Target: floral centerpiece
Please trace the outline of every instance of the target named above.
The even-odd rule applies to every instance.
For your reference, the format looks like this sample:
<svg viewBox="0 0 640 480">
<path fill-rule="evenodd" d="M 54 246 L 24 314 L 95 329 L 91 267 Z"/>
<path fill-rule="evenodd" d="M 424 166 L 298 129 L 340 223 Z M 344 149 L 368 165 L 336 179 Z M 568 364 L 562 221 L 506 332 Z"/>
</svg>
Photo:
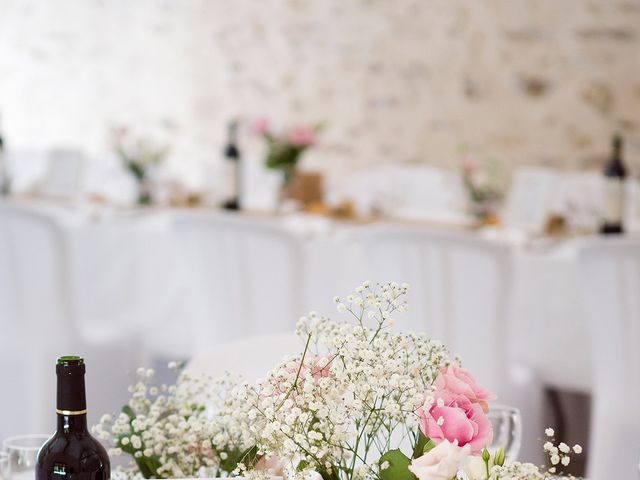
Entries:
<svg viewBox="0 0 640 480">
<path fill-rule="evenodd" d="M 164 147 L 158 147 L 154 145 L 149 141 L 143 138 L 133 139 L 129 133 L 128 129 L 124 128 L 113 129 L 113 140 L 114 148 L 128 172 L 131 174 L 136 181 L 138 189 L 137 202 L 140 205 L 149 205 L 153 203 L 153 193 L 150 182 L 150 173 L 152 169 L 162 163 L 168 153 L 168 149 Z"/>
<path fill-rule="evenodd" d="M 300 354 L 286 358 L 255 387 L 234 377 L 200 380 L 182 374 L 177 386 L 166 388 L 153 401 L 147 397 L 158 393 L 147 388 L 144 382 L 133 388 L 133 399 L 112 424 L 107 417 L 97 431 L 102 438 L 111 439 L 116 454 L 125 452 L 136 460 L 131 473 L 139 472 L 146 477 L 177 477 L 218 474 L 260 477 L 279 475 L 301 480 L 538 480 L 554 478 L 557 469 L 569 464 L 571 452 L 578 454 L 582 448 L 548 442 L 543 445 L 552 467 L 548 469 L 527 463 L 507 462 L 503 448 L 492 448 L 493 431 L 487 415 L 494 395 L 479 385 L 468 371 L 462 368 L 459 358 L 450 358 L 445 346 L 423 334 L 395 332 L 394 317 L 406 309 L 407 284 L 372 285 L 366 281 L 345 299 L 335 297 L 337 308 L 351 321 L 337 322 L 313 312 L 299 320 L 296 331 L 305 346 Z M 554 432 L 549 428 L 546 435 L 553 438 Z"/>
<path fill-rule="evenodd" d="M 486 223 L 496 223 L 498 209 L 504 197 L 504 184 L 502 176 L 502 168 L 500 163 L 496 161 L 491 161 L 480 165 L 474 159 L 469 156 L 465 156 L 462 160 L 462 180 L 468 196 L 470 212 L 479 220 Z"/>
<path fill-rule="evenodd" d="M 316 144 L 316 138 L 317 134 L 321 129 L 321 125 L 310 126 L 303 124 L 297 124 L 287 129 L 281 133 L 276 133 L 271 130 L 267 119 L 262 118 L 255 121 L 252 128 L 253 132 L 263 138 L 266 144 L 267 150 L 265 160 L 265 164 L 267 168 L 282 172 L 283 182 L 283 193 L 286 194 L 286 190 L 294 176 L 299 161 L 305 151 Z"/>
<path fill-rule="evenodd" d="M 254 390 L 238 377 L 231 374 L 218 378 L 181 372 L 181 366 L 173 361 L 169 366 L 179 374 L 176 384 L 155 386 L 151 382 L 154 372 L 143 368 L 138 370 L 139 381 L 129 389 L 133 396 L 119 415 L 104 415 L 99 423 L 93 429 L 98 438 L 109 443 L 111 456 L 128 455 L 132 461 L 131 465 L 118 469 L 125 477 L 164 478 L 213 477 L 230 474 L 237 469 L 238 462 L 243 461 L 245 465 L 255 465 L 256 438 L 249 428 L 246 397 L 248 392 Z"/>
</svg>

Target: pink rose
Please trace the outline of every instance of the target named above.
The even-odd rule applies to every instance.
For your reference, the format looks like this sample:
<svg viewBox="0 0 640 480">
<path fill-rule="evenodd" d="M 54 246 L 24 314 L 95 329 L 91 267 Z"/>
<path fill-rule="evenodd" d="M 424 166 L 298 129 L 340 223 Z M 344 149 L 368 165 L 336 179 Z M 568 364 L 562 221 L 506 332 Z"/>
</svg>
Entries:
<svg viewBox="0 0 640 480">
<path fill-rule="evenodd" d="M 435 386 L 437 390 L 445 390 L 453 394 L 466 396 L 472 403 L 479 403 L 486 414 L 488 411 L 487 401 L 494 400 L 496 396 L 479 386 L 472 375 L 465 369 L 452 365 L 447 368 L 443 368 L 435 381 Z"/>
<path fill-rule="evenodd" d="M 275 455 L 269 456 L 264 456 L 256 463 L 254 467 L 256 471 L 263 471 L 272 476 L 283 476 L 283 463 L 279 457 Z"/>
<path fill-rule="evenodd" d="M 313 145 L 315 142 L 315 135 L 314 131 L 310 128 L 304 125 L 296 125 L 289 131 L 288 138 L 289 142 L 297 146 L 304 146 L 304 147 Z"/>
<path fill-rule="evenodd" d="M 481 453 L 482 449 L 491 442 L 493 435 L 492 427 L 480 404 L 471 402 L 465 395 L 455 394 L 444 390 L 438 392 L 434 395 L 435 401 L 427 410 L 423 407 L 420 412 L 421 429 L 423 433 L 437 444 L 445 440 L 450 442 L 457 441 L 460 446 L 470 445 L 471 453 L 476 455 Z"/>
<path fill-rule="evenodd" d="M 445 440 L 431 450 L 420 457 L 412 461 L 408 468 L 419 480 L 450 480 L 455 477 L 460 468 L 460 464 L 463 459 L 469 453 L 470 447 L 467 445 L 461 448 L 456 441 L 450 442 Z"/>
<path fill-rule="evenodd" d="M 251 126 L 251 130 L 254 134 L 259 135 L 265 135 L 268 131 L 269 126 L 268 124 L 268 120 L 265 116 L 260 118 L 256 119 Z"/>
</svg>

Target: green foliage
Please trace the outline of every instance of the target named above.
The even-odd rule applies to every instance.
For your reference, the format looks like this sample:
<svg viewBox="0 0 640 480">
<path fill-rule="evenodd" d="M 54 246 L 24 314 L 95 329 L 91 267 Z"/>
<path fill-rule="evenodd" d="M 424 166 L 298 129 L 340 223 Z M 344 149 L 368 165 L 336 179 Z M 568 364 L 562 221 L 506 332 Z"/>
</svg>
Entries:
<svg viewBox="0 0 640 480">
<path fill-rule="evenodd" d="M 411 460 L 398 449 L 394 449 L 387 452 L 379 459 L 379 466 L 388 461 L 389 466 L 385 469 L 380 471 L 380 476 L 381 480 L 416 480 L 415 476 L 408 468 L 411 462 Z"/>
<path fill-rule="evenodd" d="M 248 468 L 252 468 L 256 464 L 259 459 L 257 446 L 254 446 L 244 451 L 236 450 L 226 452 L 228 457 L 220 462 L 220 469 L 229 473 L 236 469 L 239 463 L 244 463 Z"/>
<path fill-rule="evenodd" d="M 412 458 L 415 459 L 421 456 L 429 451 L 435 447 L 435 442 L 429 438 L 424 435 L 420 429 L 418 435 L 418 439 L 414 448 Z"/>
</svg>

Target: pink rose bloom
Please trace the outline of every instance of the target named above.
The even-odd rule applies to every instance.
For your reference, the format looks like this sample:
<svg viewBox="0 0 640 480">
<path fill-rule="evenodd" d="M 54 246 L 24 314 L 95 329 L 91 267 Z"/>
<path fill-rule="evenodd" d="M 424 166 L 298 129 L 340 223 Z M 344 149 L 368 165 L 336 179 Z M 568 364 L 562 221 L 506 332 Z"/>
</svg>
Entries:
<svg viewBox="0 0 640 480">
<path fill-rule="evenodd" d="M 314 131 L 310 128 L 304 125 L 296 125 L 289 131 L 288 138 L 289 142 L 294 145 L 299 146 L 304 146 L 304 147 L 313 145 L 315 142 L 315 135 Z"/>
<path fill-rule="evenodd" d="M 408 468 L 419 480 L 450 480 L 455 477 L 460 468 L 461 462 L 469 452 L 470 448 L 468 445 L 461 447 L 458 445 L 457 441 L 451 442 L 445 440 L 431 450 L 420 457 L 412 461 Z"/>
<path fill-rule="evenodd" d="M 268 131 L 269 127 L 268 123 L 268 119 L 266 117 L 263 117 L 256 119 L 251 126 L 251 130 L 254 134 L 259 135 L 265 135 Z"/>
<path fill-rule="evenodd" d="M 445 390 L 436 392 L 435 401 L 427 410 L 423 407 L 420 412 L 421 429 L 423 433 L 437 444 L 446 440 L 452 442 L 457 441 L 460 446 L 470 445 L 472 455 L 479 455 L 483 448 L 490 443 L 493 437 L 492 427 L 480 404 L 471 402 L 466 396 L 453 394 Z"/>
<path fill-rule="evenodd" d="M 445 390 L 453 394 L 466 396 L 472 403 L 479 403 L 486 414 L 488 411 L 487 401 L 496 399 L 496 396 L 487 390 L 479 386 L 472 375 L 465 369 L 452 365 L 447 368 L 443 368 L 435 381 L 435 386 L 437 390 Z"/>
<path fill-rule="evenodd" d="M 259 471 L 263 471 L 272 476 L 283 476 L 283 463 L 279 457 L 275 455 L 270 456 L 263 456 L 255 465 L 255 470 Z"/>
</svg>

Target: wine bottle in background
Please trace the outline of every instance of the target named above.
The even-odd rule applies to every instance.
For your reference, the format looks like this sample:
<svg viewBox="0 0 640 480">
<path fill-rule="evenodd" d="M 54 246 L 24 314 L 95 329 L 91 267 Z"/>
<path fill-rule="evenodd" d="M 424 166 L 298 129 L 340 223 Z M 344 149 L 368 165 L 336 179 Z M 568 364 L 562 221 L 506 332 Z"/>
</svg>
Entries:
<svg viewBox="0 0 640 480">
<path fill-rule="evenodd" d="M 106 450 L 89 432 L 87 426 L 87 412 L 85 388 L 85 362 L 80 356 L 65 356 L 57 359 L 56 367 L 57 381 L 57 431 L 39 450 L 36 468 L 36 480 L 107 480 L 110 476 L 110 463 Z"/>
<path fill-rule="evenodd" d="M 224 150 L 225 171 L 228 172 L 226 179 L 229 184 L 230 190 L 229 197 L 223 203 L 223 208 L 230 210 L 239 210 L 241 206 L 240 204 L 241 184 L 241 174 L 240 170 L 241 156 L 237 143 L 238 124 L 235 120 L 229 123 L 227 144 Z"/>
<path fill-rule="evenodd" d="M 623 142 L 621 136 L 615 135 L 612 141 L 612 154 L 604 169 L 604 182 L 602 219 L 600 232 L 604 234 L 618 234 L 623 233 L 624 203 L 625 205 L 625 187 L 626 169 L 623 162 L 622 155 Z"/>
</svg>

